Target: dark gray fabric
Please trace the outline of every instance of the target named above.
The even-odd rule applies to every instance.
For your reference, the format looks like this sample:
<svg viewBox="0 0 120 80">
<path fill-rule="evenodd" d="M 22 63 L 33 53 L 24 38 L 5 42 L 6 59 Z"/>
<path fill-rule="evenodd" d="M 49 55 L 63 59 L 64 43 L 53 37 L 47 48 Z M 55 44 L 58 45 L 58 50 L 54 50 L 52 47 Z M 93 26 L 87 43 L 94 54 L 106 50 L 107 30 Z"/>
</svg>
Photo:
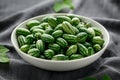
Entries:
<svg viewBox="0 0 120 80">
<path fill-rule="evenodd" d="M 90 76 L 94 77 L 99 78 L 105 74 L 106 74 L 110 75 L 113 80 L 120 80 L 120 35 L 119 29 L 120 31 L 120 1 L 118 0 L 74 0 L 75 8 L 75 10 L 74 11 L 64 10 L 62 12 L 74 13 L 80 15 L 86 16 L 94 19 L 99 22 L 107 28 L 110 34 L 111 40 L 109 46 L 105 52 L 102 56 L 102 57 L 92 64 L 84 68 L 76 70 L 63 72 L 59 72 L 49 71 L 37 68 L 24 61 L 17 53 L 13 47 L 10 40 L 11 33 L 12 31 L 18 24 L 27 19 L 35 16 L 50 13 L 54 13 L 52 7 L 54 3 L 54 0 L 0 0 L 0 45 L 4 45 L 10 49 L 10 51 L 8 54 L 11 60 L 9 64 L 0 64 L 0 80 L 81 80 L 85 77 Z"/>
</svg>

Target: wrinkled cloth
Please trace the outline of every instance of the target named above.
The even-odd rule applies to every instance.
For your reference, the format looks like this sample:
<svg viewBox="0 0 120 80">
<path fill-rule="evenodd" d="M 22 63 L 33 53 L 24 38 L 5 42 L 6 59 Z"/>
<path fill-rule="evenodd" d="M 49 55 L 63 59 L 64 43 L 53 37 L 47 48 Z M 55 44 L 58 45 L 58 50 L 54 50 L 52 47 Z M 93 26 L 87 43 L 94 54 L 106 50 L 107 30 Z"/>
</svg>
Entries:
<svg viewBox="0 0 120 80">
<path fill-rule="evenodd" d="M 53 13 L 54 13 L 53 9 L 52 8 L 54 4 L 55 1 L 53 0 L 0 0 L 0 45 L 3 45 L 10 49 L 8 55 L 10 59 L 10 63 L 8 64 L 0 64 L 0 80 L 83 80 L 83 78 L 90 76 L 90 77 L 94 77 L 98 79 L 101 79 L 102 76 L 106 74 L 108 74 L 112 79 L 113 80 L 120 80 L 120 31 L 120 1 L 118 0 L 73 0 L 74 6 L 75 4 L 75 8 L 73 11 L 69 10 L 63 10 L 62 13 L 72 13 L 89 17 L 97 21 L 103 25 L 109 32 L 110 36 L 110 41 L 109 45 L 107 49 L 104 53 L 98 60 L 86 67 L 79 69 L 71 71 L 60 72 L 50 71 L 38 68 L 31 65 L 23 60 L 18 54 L 15 50 L 10 40 L 11 34 L 14 28 L 19 24 L 25 20 L 32 17 L 44 14 Z"/>
</svg>

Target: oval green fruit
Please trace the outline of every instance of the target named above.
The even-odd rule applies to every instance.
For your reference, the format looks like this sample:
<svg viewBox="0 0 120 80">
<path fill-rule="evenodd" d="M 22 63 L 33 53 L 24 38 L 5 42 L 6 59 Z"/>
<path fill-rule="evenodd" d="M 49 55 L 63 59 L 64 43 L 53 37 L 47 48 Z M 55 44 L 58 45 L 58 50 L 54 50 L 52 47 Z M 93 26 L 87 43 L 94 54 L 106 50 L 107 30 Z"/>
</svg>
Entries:
<svg viewBox="0 0 120 80">
<path fill-rule="evenodd" d="M 29 29 L 33 27 L 34 26 L 36 26 L 40 24 L 41 23 L 37 20 L 31 20 L 29 21 L 28 21 L 26 25 L 28 28 Z"/>
<path fill-rule="evenodd" d="M 21 35 L 17 37 L 18 43 L 20 47 L 24 45 L 25 43 L 26 45 L 26 41 L 24 36 L 22 35 Z"/>
<path fill-rule="evenodd" d="M 40 56 L 40 52 L 37 48 L 33 48 L 29 50 L 28 51 L 28 55 L 34 56 L 35 57 L 39 57 Z"/>
<path fill-rule="evenodd" d="M 57 39 L 56 43 L 62 47 L 60 48 L 64 48 L 68 46 L 68 45 L 67 41 L 62 38 L 57 38 Z"/>
<path fill-rule="evenodd" d="M 77 34 L 77 41 L 81 43 L 84 43 L 86 40 L 88 36 L 89 35 L 85 32 L 81 32 Z"/>
<path fill-rule="evenodd" d="M 42 40 L 37 40 L 36 44 L 36 48 L 38 48 L 41 53 L 44 51 L 44 44 Z"/>
<path fill-rule="evenodd" d="M 49 43 L 53 43 L 55 39 L 53 39 L 55 38 L 48 34 L 42 34 L 41 37 L 42 41 L 45 42 Z"/>
<path fill-rule="evenodd" d="M 18 28 L 16 31 L 17 36 L 18 35 L 22 35 L 26 36 L 30 34 L 30 31 L 28 29 L 24 28 Z"/>
<path fill-rule="evenodd" d="M 77 45 L 71 45 L 66 52 L 66 55 L 69 56 L 76 53 L 77 51 Z"/>
<path fill-rule="evenodd" d="M 57 54 L 59 52 L 61 48 L 60 47 L 58 44 L 54 43 L 55 44 L 49 44 L 48 48 L 55 51 Z"/>
<path fill-rule="evenodd" d="M 44 51 L 44 55 L 47 59 L 51 59 L 55 54 L 53 50 L 49 49 L 48 49 Z"/>
<path fill-rule="evenodd" d="M 56 54 L 58 55 L 54 55 L 52 59 L 53 60 L 59 60 L 57 61 L 62 60 L 68 60 L 68 56 L 66 56 L 62 54 Z"/>
<path fill-rule="evenodd" d="M 27 53 L 29 49 L 29 45 L 26 44 L 26 45 L 21 46 L 20 50 L 26 53 Z"/>
<path fill-rule="evenodd" d="M 70 56 L 70 60 L 80 59 L 84 57 L 83 56 L 79 54 L 74 54 Z"/>
<path fill-rule="evenodd" d="M 52 36 L 56 38 L 62 36 L 63 35 L 63 31 L 61 30 L 57 30 L 53 32 L 52 35 Z"/>
</svg>

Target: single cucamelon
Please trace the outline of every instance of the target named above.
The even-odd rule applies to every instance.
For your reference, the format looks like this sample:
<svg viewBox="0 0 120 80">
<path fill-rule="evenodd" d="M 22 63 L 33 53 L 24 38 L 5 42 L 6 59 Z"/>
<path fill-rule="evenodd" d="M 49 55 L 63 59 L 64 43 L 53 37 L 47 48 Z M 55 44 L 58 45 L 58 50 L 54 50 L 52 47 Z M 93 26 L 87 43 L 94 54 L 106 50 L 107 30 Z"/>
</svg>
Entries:
<svg viewBox="0 0 120 80">
<path fill-rule="evenodd" d="M 75 33 L 73 26 L 68 22 L 66 21 L 65 20 L 62 24 L 62 28 L 65 33 L 72 34 L 74 35 Z"/>
<path fill-rule="evenodd" d="M 60 15 L 49 16 L 51 15 L 45 16 L 44 15 L 42 19 L 32 20 L 27 21 L 25 25 L 27 25 L 20 28 L 16 29 L 16 36 L 20 50 L 25 53 L 32 56 L 43 59 L 52 60 L 59 60 L 57 61 L 69 60 L 80 59 L 85 57 L 90 56 L 96 53 L 101 50 L 104 46 L 104 40 L 102 32 L 99 28 L 93 26 L 96 26 L 91 23 L 86 21 L 85 21 L 79 16 L 72 14 L 62 15 L 58 14 Z"/>
<path fill-rule="evenodd" d="M 42 29 L 34 29 L 32 32 L 33 34 L 37 33 L 41 33 L 42 34 L 46 32 Z"/>
<path fill-rule="evenodd" d="M 80 59 L 84 57 L 83 56 L 79 54 L 74 54 L 70 56 L 70 60 Z"/>
<path fill-rule="evenodd" d="M 72 25 L 73 25 L 77 26 L 80 22 L 79 18 L 75 17 L 76 18 L 72 18 Z"/>
<path fill-rule="evenodd" d="M 71 45 L 66 52 L 67 57 L 68 56 L 72 56 L 71 55 L 76 53 L 77 51 L 77 45 Z"/>
<path fill-rule="evenodd" d="M 71 19 L 69 17 L 65 16 L 57 16 L 56 19 L 57 17 L 57 22 L 60 23 L 62 23 L 64 21 L 70 22 L 71 24 Z"/>
<path fill-rule="evenodd" d="M 93 28 L 95 32 L 95 36 L 102 36 L 102 32 L 98 29 L 95 27 L 93 27 Z"/>
<path fill-rule="evenodd" d="M 92 47 L 88 47 L 88 53 L 89 55 L 93 55 L 95 53 L 93 48 Z"/>
<path fill-rule="evenodd" d="M 36 48 L 38 48 L 41 53 L 43 52 L 45 47 L 44 48 L 44 44 L 42 40 L 37 40 L 36 44 Z"/>
<path fill-rule="evenodd" d="M 48 34 L 42 34 L 41 37 L 42 41 L 45 42 L 49 43 L 53 43 L 55 39 L 53 39 L 55 38 Z"/>
<path fill-rule="evenodd" d="M 49 44 L 48 48 L 52 50 L 54 50 L 54 52 L 58 53 L 60 50 L 61 49 L 59 45 L 55 43 L 53 44 Z"/>
<path fill-rule="evenodd" d="M 84 45 L 79 43 L 78 45 L 78 49 L 79 53 L 83 56 L 87 56 L 88 54 L 88 50 Z"/>
<path fill-rule="evenodd" d="M 63 48 L 67 47 L 68 45 L 67 41 L 62 38 L 57 38 L 57 39 L 56 43 L 62 47 Z"/>
<path fill-rule="evenodd" d="M 101 50 L 101 46 L 99 44 L 95 44 L 93 47 L 96 52 L 100 51 Z"/>
<path fill-rule="evenodd" d="M 83 43 L 85 42 L 88 36 L 89 35 L 85 32 L 82 32 L 77 34 L 77 38 L 78 42 Z"/>
<path fill-rule="evenodd" d="M 46 58 L 51 59 L 55 54 L 53 50 L 49 49 L 47 49 L 46 51 L 45 49 L 44 55 Z"/>
<path fill-rule="evenodd" d="M 38 25 L 39 26 L 34 26 L 30 29 L 31 33 L 34 29 L 43 29 L 42 26 Z"/>
<path fill-rule="evenodd" d="M 57 22 L 56 18 L 52 17 L 48 17 L 48 21 L 47 21 L 51 27 L 55 28 L 57 26 Z"/>
<path fill-rule="evenodd" d="M 27 53 L 29 49 L 29 45 L 26 44 L 26 45 L 21 46 L 20 50 L 26 53 Z"/>
<path fill-rule="evenodd" d="M 87 31 L 89 40 L 90 39 L 92 39 L 95 35 L 94 29 L 92 28 L 88 28 Z"/>
<path fill-rule="evenodd" d="M 103 45 L 104 44 L 104 40 L 99 36 L 95 36 L 94 38 L 93 36 L 92 42 L 95 44 Z"/>
<path fill-rule="evenodd" d="M 28 44 L 32 44 L 34 40 L 34 38 L 33 34 L 29 34 L 31 35 L 27 35 L 26 38 L 26 43 Z"/>
<path fill-rule="evenodd" d="M 36 20 L 32 20 L 28 22 L 27 22 L 26 26 L 30 29 L 31 28 L 34 26 L 36 26 L 40 24 L 40 22 Z"/>
<path fill-rule="evenodd" d="M 23 46 L 26 42 L 25 37 L 22 35 L 21 35 L 17 37 L 17 40 L 20 47 Z"/>
<path fill-rule="evenodd" d="M 68 56 L 66 56 L 62 54 L 58 54 L 54 56 L 53 56 L 52 60 L 68 60 Z"/>
<path fill-rule="evenodd" d="M 16 31 L 17 36 L 18 35 L 22 35 L 26 36 L 30 34 L 30 31 L 28 29 L 22 28 L 18 28 Z"/>
<path fill-rule="evenodd" d="M 35 57 L 39 57 L 40 56 L 40 52 L 37 48 L 33 48 L 28 51 L 28 55 L 34 56 Z"/>
<path fill-rule="evenodd" d="M 56 38 L 62 36 L 63 35 L 63 31 L 61 30 L 58 30 L 54 31 L 51 35 Z"/>
<path fill-rule="evenodd" d="M 63 38 L 69 43 L 73 44 L 77 43 L 77 36 L 69 34 L 63 34 Z"/>
</svg>

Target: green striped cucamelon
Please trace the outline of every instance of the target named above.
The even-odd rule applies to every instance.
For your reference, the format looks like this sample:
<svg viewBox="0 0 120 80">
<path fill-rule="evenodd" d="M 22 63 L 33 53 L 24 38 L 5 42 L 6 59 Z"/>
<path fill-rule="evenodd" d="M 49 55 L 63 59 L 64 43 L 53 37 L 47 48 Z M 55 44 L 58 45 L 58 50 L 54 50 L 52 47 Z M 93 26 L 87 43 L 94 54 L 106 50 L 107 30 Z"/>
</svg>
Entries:
<svg viewBox="0 0 120 80">
<path fill-rule="evenodd" d="M 66 21 L 65 20 L 62 24 L 62 28 L 65 33 L 72 34 L 74 35 L 75 33 L 73 26 L 68 22 Z"/>
<path fill-rule="evenodd" d="M 50 49 L 55 51 L 53 52 L 59 53 L 60 49 L 61 49 L 59 45 L 55 43 L 53 44 L 49 44 L 48 47 Z"/>
<path fill-rule="evenodd" d="M 41 37 L 42 41 L 45 42 L 49 43 L 53 43 L 55 39 L 53 39 L 55 38 L 48 34 L 42 34 Z"/>
<path fill-rule="evenodd" d="M 41 23 L 37 20 L 30 20 L 32 21 L 28 21 L 26 25 L 28 28 L 29 29 L 33 27 L 34 26 L 36 26 L 40 24 Z"/>
<path fill-rule="evenodd" d="M 26 45 L 26 41 L 24 36 L 22 35 L 21 35 L 17 37 L 17 40 L 20 47 L 24 45 L 25 43 Z"/>
<path fill-rule="evenodd" d="M 54 31 L 51 35 L 56 38 L 62 36 L 63 35 L 63 31 L 61 30 L 58 30 Z"/>
<path fill-rule="evenodd" d="M 83 56 L 88 56 L 88 49 L 82 44 L 78 43 L 78 52 Z"/>
<path fill-rule="evenodd" d="M 104 40 L 99 36 L 95 36 L 94 38 L 93 36 L 92 43 L 102 45 L 104 44 Z"/>
<path fill-rule="evenodd" d="M 41 53 L 43 52 L 45 47 L 44 48 L 44 44 L 42 40 L 37 40 L 36 44 L 36 48 L 38 48 Z"/>
<path fill-rule="evenodd" d="M 70 56 L 70 60 L 80 59 L 84 57 L 83 56 L 79 54 L 74 54 Z"/>
<path fill-rule="evenodd" d="M 71 55 L 76 53 L 77 51 L 77 45 L 72 45 L 67 49 L 66 54 L 67 56 L 71 56 Z"/>
<path fill-rule="evenodd" d="M 68 46 L 68 45 L 67 41 L 62 38 L 57 38 L 57 39 L 56 43 L 62 47 L 60 48 L 64 48 Z"/>
<path fill-rule="evenodd" d="M 71 24 L 71 19 L 69 17 L 65 16 L 57 16 L 56 19 L 57 17 L 57 22 L 60 23 L 62 23 L 64 21 L 70 22 Z"/>
<path fill-rule="evenodd" d="M 20 50 L 26 53 L 27 53 L 29 49 L 29 45 L 25 44 L 26 45 L 21 46 Z"/>
<path fill-rule="evenodd" d="M 18 28 L 16 31 L 17 36 L 18 35 L 22 35 L 26 36 L 30 34 L 30 31 L 28 29 L 24 28 Z"/>
<path fill-rule="evenodd" d="M 54 56 L 53 56 L 52 60 L 68 60 L 68 56 L 66 56 L 63 54 L 58 54 Z"/>
<path fill-rule="evenodd" d="M 68 42 L 72 44 L 78 43 L 77 42 L 77 36 L 69 34 L 63 34 L 63 38 Z"/>
<path fill-rule="evenodd" d="M 77 38 L 78 42 L 83 43 L 85 42 L 88 36 L 89 35 L 85 32 L 81 32 L 77 34 Z"/>
<path fill-rule="evenodd" d="M 35 57 L 39 57 L 40 56 L 40 52 L 37 48 L 33 48 L 29 50 L 28 51 L 28 55 L 34 56 Z"/>
<path fill-rule="evenodd" d="M 53 50 L 49 49 L 48 49 L 44 51 L 44 55 L 47 59 L 51 59 L 55 54 L 55 52 Z"/>
</svg>

